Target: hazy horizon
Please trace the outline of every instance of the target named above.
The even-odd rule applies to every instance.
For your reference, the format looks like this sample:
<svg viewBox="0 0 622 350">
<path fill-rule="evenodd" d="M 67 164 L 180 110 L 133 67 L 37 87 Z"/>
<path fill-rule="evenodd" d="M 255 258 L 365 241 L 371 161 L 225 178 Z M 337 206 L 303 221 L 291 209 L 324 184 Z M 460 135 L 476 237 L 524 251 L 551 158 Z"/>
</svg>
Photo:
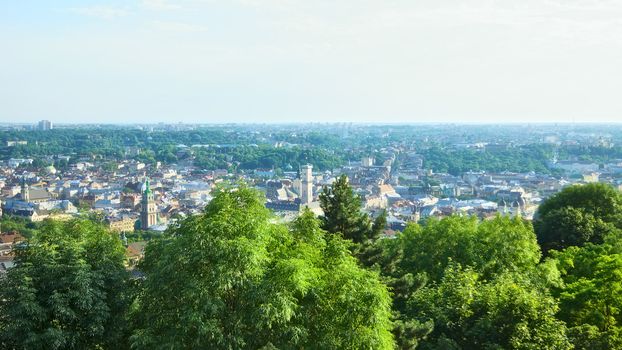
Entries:
<svg viewBox="0 0 622 350">
<path fill-rule="evenodd" d="M 55 1 L 5 2 L 0 13 L 0 41 L 3 45 L 3 63 L 0 67 L 0 123 L 34 123 L 45 118 L 57 124 L 141 124 L 166 123 L 209 124 L 244 123 L 258 124 L 359 122 L 363 123 L 396 124 L 438 123 L 455 124 L 618 123 L 622 118 L 622 100 L 616 94 L 622 87 L 622 4 L 604 0 L 561 0 L 506 2 L 483 0 L 417 1 L 344 0 L 340 1 L 259 0 L 183 0 L 79 1 Z"/>
</svg>

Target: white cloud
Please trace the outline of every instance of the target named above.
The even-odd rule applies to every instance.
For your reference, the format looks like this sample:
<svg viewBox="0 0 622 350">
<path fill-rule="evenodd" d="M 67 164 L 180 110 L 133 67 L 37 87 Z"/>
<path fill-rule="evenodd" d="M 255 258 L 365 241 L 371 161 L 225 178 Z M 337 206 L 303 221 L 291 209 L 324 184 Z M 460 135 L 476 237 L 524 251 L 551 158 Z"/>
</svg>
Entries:
<svg viewBox="0 0 622 350">
<path fill-rule="evenodd" d="M 171 32 L 180 32 L 189 33 L 206 32 L 208 29 L 208 27 L 203 25 L 174 21 L 151 21 L 154 27 L 159 30 Z"/>
<path fill-rule="evenodd" d="M 163 11 L 177 10 L 181 8 L 181 5 L 172 3 L 166 0 L 142 0 L 141 3 L 142 6 L 150 10 Z"/>
<path fill-rule="evenodd" d="M 120 8 L 98 5 L 94 5 L 96 6 L 85 7 L 69 8 L 68 10 L 73 13 L 86 16 L 95 17 L 107 20 L 111 20 L 120 17 L 128 16 L 129 12 L 127 10 Z"/>
</svg>

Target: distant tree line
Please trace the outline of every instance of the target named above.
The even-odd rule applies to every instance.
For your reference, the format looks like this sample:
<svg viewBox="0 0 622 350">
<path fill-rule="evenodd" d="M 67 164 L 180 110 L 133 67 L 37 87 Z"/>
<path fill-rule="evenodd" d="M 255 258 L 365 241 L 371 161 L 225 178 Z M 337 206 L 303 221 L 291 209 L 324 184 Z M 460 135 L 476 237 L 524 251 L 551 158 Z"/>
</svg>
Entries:
<svg viewBox="0 0 622 350">
<path fill-rule="evenodd" d="M 343 165 L 352 160 L 357 161 L 363 156 L 376 156 L 382 158 L 382 149 L 395 146 L 404 147 L 416 150 L 424 159 L 424 167 L 434 171 L 459 175 L 467 171 L 501 171 L 550 173 L 557 174 L 559 170 L 549 168 L 549 163 L 555 154 L 561 159 L 572 159 L 595 162 L 600 164 L 622 158 L 622 146 L 574 145 L 557 146 L 548 144 L 533 143 L 516 146 L 501 143 L 498 147 L 470 148 L 455 147 L 449 140 L 443 141 L 443 134 L 438 135 L 435 129 L 425 130 L 420 137 L 414 139 L 410 128 L 372 128 L 355 130 L 353 137 L 344 138 L 333 132 L 321 132 L 316 129 L 278 130 L 269 132 L 260 128 L 230 127 L 216 127 L 179 131 L 150 131 L 112 126 L 99 128 L 56 129 L 47 131 L 7 131 L 0 134 L 0 159 L 19 158 L 35 158 L 34 168 L 49 165 L 41 159 L 46 156 L 61 155 L 71 155 L 70 162 L 75 162 L 82 157 L 108 160 L 133 159 L 152 164 L 158 161 L 165 163 L 175 163 L 189 159 L 198 167 L 209 170 L 220 169 L 238 170 L 261 168 L 267 168 L 285 171 L 298 168 L 300 164 L 310 163 L 322 170 L 329 170 Z M 6 146 L 6 141 L 27 140 L 27 145 Z M 64 161 L 56 160 L 54 165 L 62 169 L 67 166 Z M 210 145 L 213 147 L 194 147 L 185 149 L 179 146 Z M 125 151 L 127 147 L 139 149 L 138 153 Z M 481 137 L 488 135 L 486 130 L 480 130 Z M 433 137 L 432 141 L 421 137 Z M 282 143 L 276 148 L 276 142 Z"/>
<path fill-rule="evenodd" d="M 424 157 L 424 167 L 431 169 L 436 172 L 449 173 L 453 175 L 459 175 L 468 171 L 488 171 L 499 172 L 503 171 L 520 172 L 528 172 L 532 171 L 545 174 L 552 172 L 548 167 L 548 163 L 552 158 L 553 154 L 552 147 L 545 145 L 530 145 L 519 147 L 511 147 L 494 150 L 461 148 L 459 149 L 447 147 L 435 146 L 421 150 L 420 152 Z"/>
</svg>

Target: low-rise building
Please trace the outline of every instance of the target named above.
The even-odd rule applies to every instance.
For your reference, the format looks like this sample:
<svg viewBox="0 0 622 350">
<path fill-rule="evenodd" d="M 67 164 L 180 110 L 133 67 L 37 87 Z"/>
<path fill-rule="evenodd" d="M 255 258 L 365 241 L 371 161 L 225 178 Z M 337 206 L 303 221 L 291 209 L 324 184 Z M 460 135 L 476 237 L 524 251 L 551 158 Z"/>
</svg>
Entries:
<svg viewBox="0 0 622 350">
<path fill-rule="evenodd" d="M 108 217 L 105 222 L 110 230 L 117 232 L 134 232 L 137 219 L 129 216 L 122 216 L 120 217 Z"/>
</svg>

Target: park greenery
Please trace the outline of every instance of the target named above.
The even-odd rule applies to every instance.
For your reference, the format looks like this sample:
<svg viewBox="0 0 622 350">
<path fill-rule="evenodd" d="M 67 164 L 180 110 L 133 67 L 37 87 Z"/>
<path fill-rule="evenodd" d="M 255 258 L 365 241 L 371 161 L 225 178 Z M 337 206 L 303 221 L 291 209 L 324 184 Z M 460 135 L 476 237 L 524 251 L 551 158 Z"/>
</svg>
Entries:
<svg viewBox="0 0 622 350">
<path fill-rule="evenodd" d="M 57 129 L 47 131 L 11 130 L 0 133 L 0 161 L 15 158 L 33 158 L 32 169 L 39 169 L 52 164 L 60 171 L 81 160 L 96 160 L 103 169 L 112 170 L 119 160 L 130 159 L 152 164 L 156 163 L 193 165 L 202 170 L 226 169 L 233 172 L 260 169 L 273 169 L 277 171 L 295 171 L 302 164 L 310 163 L 320 170 L 331 170 L 368 156 L 383 159 L 383 149 L 414 151 L 423 157 L 423 167 L 435 172 L 459 175 L 468 171 L 491 171 L 534 172 L 557 175 L 562 171 L 551 166 L 552 159 L 584 161 L 602 164 L 622 158 L 622 146 L 582 145 L 553 145 L 534 140 L 519 144 L 515 144 L 516 134 L 512 129 L 486 129 L 463 126 L 455 130 L 448 128 L 405 126 L 398 128 L 388 126 L 354 129 L 349 137 L 342 137 L 342 130 L 333 126 L 301 128 L 246 126 L 222 126 L 202 127 L 189 130 L 150 130 L 109 126 Z M 482 147 L 464 147 L 455 144 L 455 138 L 476 143 L 482 138 L 498 139 L 500 143 Z M 9 146 L 7 141 L 24 140 L 28 143 Z M 399 151 L 394 166 L 399 165 L 401 160 Z"/>
<path fill-rule="evenodd" d="M 132 275 L 125 270 L 122 241 L 95 222 L 84 220 L 61 222 L 47 221 L 33 228 L 30 239 L 16 248 L 17 267 L 10 269 L 0 284 L 0 348 L 11 349 L 395 349 L 622 349 L 622 243 L 620 193 L 607 185 L 596 184 L 568 187 L 542 204 L 534 224 L 519 217 L 498 216 L 488 220 L 457 216 L 411 224 L 394 239 L 381 237 L 384 215 L 373 217 L 360 212 L 360 198 L 351 189 L 345 176 L 323 189 L 320 198 L 324 214 L 317 219 L 308 209 L 289 225 L 274 220 L 257 191 L 239 183 L 219 187 L 202 214 L 181 220 L 164 234 L 149 241 L 144 258 Z"/>
</svg>

